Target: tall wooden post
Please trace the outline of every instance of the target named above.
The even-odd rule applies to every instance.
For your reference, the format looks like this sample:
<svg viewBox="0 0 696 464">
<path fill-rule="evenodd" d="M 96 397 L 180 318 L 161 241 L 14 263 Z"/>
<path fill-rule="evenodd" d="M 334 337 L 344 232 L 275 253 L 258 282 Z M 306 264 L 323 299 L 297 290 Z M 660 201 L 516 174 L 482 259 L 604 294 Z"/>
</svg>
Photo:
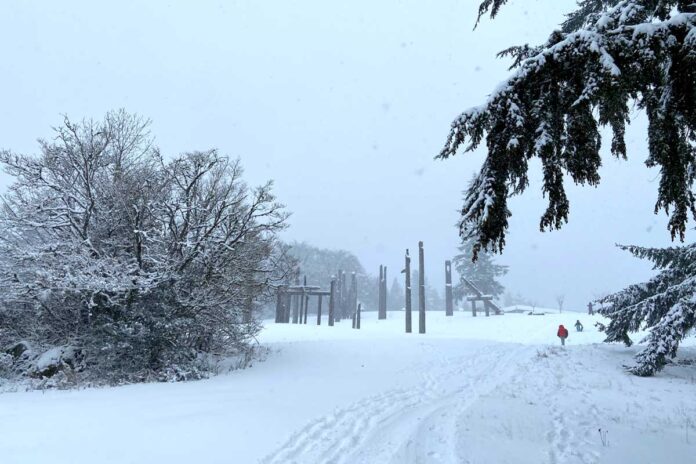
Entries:
<svg viewBox="0 0 696 464">
<path fill-rule="evenodd" d="M 382 311 L 384 314 L 384 319 L 388 318 L 387 317 L 387 266 L 384 266 L 384 273 L 382 281 L 382 301 L 383 299 L 382 307 Z"/>
<path fill-rule="evenodd" d="M 446 303 L 446 316 L 453 316 L 453 304 L 452 283 L 451 264 L 450 260 L 445 261 L 446 285 L 445 291 Z"/>
<path fill-rule="evenodd" d="M 426 325 L 425 302 L 425 289 L 424 266 L 424 255 L 423 242 L 419 240 L 419 334 L 423 334 L 426 333 Z"/>
<path fill-rule="evenodd" d="M 336 279 L 331 279 L 330 290 L 329 302 L 328 325 L 330 326 L 334 326 L 334 319 L 335 303 L 336 297 L 335 299 L 336 287 Z"/>
<path fill-rule="evenodd" d="M 276 290 L 276 324 L 278 324 L 281 320 L 281 315 L 282 317 L 281 311 L 283 307 L 281 303 L 283 298 L 281 291 L 280 293 L 280 288 L 279 286 Z"/>
<path fill-rule="evenodd" d="M 472 312 L 472 316 L 475 317 L 477 316 L 476 300 L 473 300 L 472 298 L 471 302 Z"/>
<path fill-rule="evenodd" d="M 291 313 L 292 296 L 288 293 L 285 293 L 284 296 L 283 300 L 284 322 L 286 323 L 290 323 Z"/>
<path fill-rule="evenodd" d="M 343 271 L 339 269 L 338 273 L 338 277 L 337 281 L 335 285 L 334 312 L 334 319 L 336 322 L 340 322 L 342 315 L 341 308 L 342 310 L 342 296 L 341 292 L 342 288 L 342 279 Z"/>
<path fill-rule="evenodd" d="M 382 293 L 383 289 L 382 285 L 383 275 L 383 265 L 380 265 L 379 275 L 378 288 L 378 319 L 382 319 Z"/>
<path fill-rule="evenodd" d="M 299 319 L 299 300 L 298 295 L 292 295 L 292 322 L 293 324 L 297 324 Z"/>
<path fill-rule="evenodd" d="M 323 295 L 319 294 L 321 295 L 318 295 L 317 317 L 317 325 L 321 325 L 322 307 L 322 299 Z"/>
<path fill-rule="evenodd" d="M 406 249 L 405 260 L 405 329 L 406 333 L 412 333 L 412 311 L 411 288 L 411 266 L 410 264 L 411 260 L 408 249 Z"/>
<path fill-rule="evenodd" d="M 290 300 L 291 300 L 292 320 L 292 324 L 297 324 L 299 317 L 299 301 L 297 295 L 291 295 Z M 300 280 L 297 275 L 294 281 L 295 286 L 300 286 Z"/>
<path fill-rule="evenodd" d="M 361 303 L 358 303 L 357 310 L 356 324 L 356 328 L 359 329 L 361 328 Z"/>
<path fill-rule="evenodd" d="M 354 271 L 352 274 L 352 280 L 351 284 L 352 290 L 351 297 L 352 295 L 351 307 L 351 311 L 355 311 L 357 310 L 358 300 L 358 288 L 357 275 Z"/>
<path fill-rule="evenodd" d="M 387 318 L 386 305 L 387 301 L 386 288 L 386 283 L 387 267 L 380 265 L 379 296 L 378 319 L 382 320 Z"/>
<path fill-rule="evenodd" d="M 484 300 L 484 304 L 485 316 L 488 317 L 490 316 L 490 306 L 487 301 Z"/>
<path fill-rule="evenodd" d="M 305 274 L 303 281 L 303 286 L 302 301 L 303 299 L 301 306 L 303 310 L 301 314 L 301 319 L 300 323 L 306 324 L 307 322 L 308 304 L 309 297 L 305 294 L 305 290 L 307 286 L 307 277 Z"/>
<path fill-rule="evenodd" d="M 345 272 L 342 272 L 341 277 L 341 308 L 342 318 L 348 318 L 351 312 L 349 309 L 349 302 L 350 300 L 348 290 L 347 277 Z"/>
<path fill-rule="evenodd" d="M 304 286 L 300 295 L 296 295 L 299 301 L 299 317 L 297 323 L 301 324 L 303 323 L 304 315 L 304 305 L 305 303 Z"/>
<path fill-rule="evenodd" d="M 356 329 L 357 317 L 357 277 L 355 272 L 351 272 L 351 283 L 349 295 L 349 300 L 348 304 L 352 317 L 352 327 Z"/>
</svg>

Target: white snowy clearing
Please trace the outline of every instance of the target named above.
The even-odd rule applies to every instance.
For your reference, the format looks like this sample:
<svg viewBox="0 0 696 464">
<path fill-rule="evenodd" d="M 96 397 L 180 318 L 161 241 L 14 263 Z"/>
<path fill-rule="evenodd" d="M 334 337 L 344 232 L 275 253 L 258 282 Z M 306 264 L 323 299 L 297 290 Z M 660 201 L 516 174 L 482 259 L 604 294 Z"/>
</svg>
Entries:
<svg viewBox="0 0 696 464">
<path fill-rule="evenodd" d="M 460 312 L 447 319 L 442 313 L 429 312 L 427 335 L 403 334 L 403 313 L 389 313 L 388 321 L 375 321 L 375 313 L 365 313 L 361 331 L 351 329 L 349 320 L 332 327 L 267 324 L 260 341 L 271 349 L 268 359 L 249 368 L 203 381 L 172 384 L 153 384 L 74 391 L 21 392 L 0 394 L 0 463 L 225 463 L 230 464 L 349 463 L 688 463 L 696 457 L 696 383 L 696 365 L 670 365 L 655 378 L 640 378 L 626 374 L 621 365 L 631 363 L 635 349 L 600 344 L 602 336 L 593 325 L 595 318 L 575 313 L 537 315 L 515 314 L 487 318 Z M 561 348 L 554 333 L 561 322 L 571 331 L 566 347 Z M 696 348 L 683 348 L 680 358 L 695 359 Z M 572 326 L 579 317 L 586 329 L 578 334 Z M 598 429 L 607 430 L 605 447 Z"/>
</svg>

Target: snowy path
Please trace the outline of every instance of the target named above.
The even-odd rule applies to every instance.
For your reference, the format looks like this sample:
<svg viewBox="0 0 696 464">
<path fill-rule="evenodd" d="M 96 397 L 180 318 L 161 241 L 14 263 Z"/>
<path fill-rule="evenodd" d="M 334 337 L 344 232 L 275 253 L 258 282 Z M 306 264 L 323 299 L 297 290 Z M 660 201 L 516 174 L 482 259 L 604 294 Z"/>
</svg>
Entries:
<svg viewBox="0 0 696 464">
<path fill-rule="evenodd" d="M 423 370 L 421 384 L 411 389 L 393 389 L 349 405 L 311 423 L 291 437 L 283 447 L 263 462 L 270 464 L 305 462 L 325 463 L 412 462 L 459 462 L 453 446 L 457 442 L 454 436 L 456 416 L 481 395 L 509 379 L 512 366 L 529 355 L 530 349 L 510 346 L 498 347 L 486 346 L 459 358 L 444 356 L 432 345 L 426 345 L 432 353 L 432 363 L 418 367 Z"/>
<path fill-rule="evenodd" d="M 696 366 L 672 367 L 656 378 L 644 379 L 624 374 L 621 364 L 630 363 L 634 350 L 595 343 L 602 338 L 585 319 L 586 333 L 572 333 L 568 347 L 561 348 L 549 334 L 559 322 L 577 315 L 533 317 L 522 315 L 472 319 L 459 314 L 450 319 L 431 317 L 428 335 L 404 335 L 400 318 L 377 322 L 367 317 L 361 332 L 343 324 L 333 328 L 305 326 L 268 326 L 261 339 L 273 351 L 268 360 L 248 369 L 199 382 L 140 385 L 118 388 L 0 394 L 0 464 L 27 463 L 189 463 L 266 464 L 457 463 L 574 464 L 690 462 L 696 451 L 696 429 L 687 443 L 686 417 L 696 417 Z M 609 430 L 609 447 L 602 446 L 597 429 Z M 696 350 L 684 349 L 686 357 L 695 357 Z"/>
</svg>

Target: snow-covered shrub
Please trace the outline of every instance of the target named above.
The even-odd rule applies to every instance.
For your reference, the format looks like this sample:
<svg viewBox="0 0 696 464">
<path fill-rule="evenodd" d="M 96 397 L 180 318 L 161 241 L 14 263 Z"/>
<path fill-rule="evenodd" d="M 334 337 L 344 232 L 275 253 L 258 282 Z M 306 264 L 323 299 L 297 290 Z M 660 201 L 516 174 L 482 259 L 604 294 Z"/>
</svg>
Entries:
<svg viewBox="0 0 696 464">
<path fill-rule="evenodd" d="M 0 219 L 0 347 L 25 339 L 40 347 L 71 347 L 73 356 L 79 352 L 79 368 L 71 366 L 81 380 L 117 383 L 131 381 L 198 378 L 207 370 L 198 361 L 200 352 L 222 356 L 245 349 L 259 330 L 255 310 L 270 294 L 273 286 L 283 274 L 276 235 L 285 225 L 287 215 L 271 193 L 271 182 L 254 189 L 243 183 L 240 163 L 221 156 L 214 150 L 184 154 L 165 163 L 149 137 L 149 122 L 122 111 L 107 114 L 103 121 L 63 122 L 50 141 L 40 140 L 41 151 L 36 157 L 0 151 L 0 162 L 15 181 L 3 199 Z"/>
</svg>

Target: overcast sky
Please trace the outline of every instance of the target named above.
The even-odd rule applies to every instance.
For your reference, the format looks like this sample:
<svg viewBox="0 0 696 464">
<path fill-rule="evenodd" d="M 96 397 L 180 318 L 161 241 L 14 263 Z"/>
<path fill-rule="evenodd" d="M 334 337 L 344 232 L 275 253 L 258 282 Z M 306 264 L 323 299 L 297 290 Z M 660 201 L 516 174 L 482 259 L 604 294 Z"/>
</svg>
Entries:
<svg viewBox="0 0 696 464">
<path fill-rule="evenodd" d="M 152 119 L 157 143 L 166 155 L 215 147 L 231 157 L 240 157 L 251 184 L 274 178 L 277 194 L 293 214 L 285 238 L 355 252 L 371 273 L 386 263 L 395 277 L 402 265 L 404 249 L 425 241 L 428 278 L 433 285 L 444 282 L 444 260 L 454 255 L 458 241 L 456 227 L 463 188 L 482 162 L 484 153 L 461 155 L 449 161 L 433 161 L 446 139 L 451 120 L 467 107 L 482 103 L 495 85 L 506 77 L 508 61 L 494 59 L 496 52 L 511 45 L 541 42 L 575 4 L 572 0 L 513 1 L 494 22 L 487 19 L 473 32 L 477 0 L 408 1 L 255 1 L 83 2 L 7 1 L 0 3 L 0 147 L 27 153 L 37 152 L 36 138 L 50 136 L 50 127 L 59 124 L 63 112 L 75 119 L 102 116 L 106 111 L 122 107 Z M 604 158 L 600 188 L 567 188 L 571 206 L 570 223 L 561 231 L 540 234 L 537 224 L 546 204 L 540 194 L 540 168 L 534 163 L 530 188 L 524 196 L 513 199 L 508 245 L 499 261 L 511 267 L 503 284 L 542 305 L 553 306 L 555 294 L 566 294 L 566 307 L 581 309 L 596 295 L 650 277 L 650 266 L 614 248 L 616 242 L 660 246 L 670 244 L 664 215 L 652 215 L 659 172 L 643 167 L 647 149 L 644 118 L 636 113 L 636 121 L 628 131 L 629 162 Z M 11 181 L 0 173 L 0 191 Z"/>
</svg>

